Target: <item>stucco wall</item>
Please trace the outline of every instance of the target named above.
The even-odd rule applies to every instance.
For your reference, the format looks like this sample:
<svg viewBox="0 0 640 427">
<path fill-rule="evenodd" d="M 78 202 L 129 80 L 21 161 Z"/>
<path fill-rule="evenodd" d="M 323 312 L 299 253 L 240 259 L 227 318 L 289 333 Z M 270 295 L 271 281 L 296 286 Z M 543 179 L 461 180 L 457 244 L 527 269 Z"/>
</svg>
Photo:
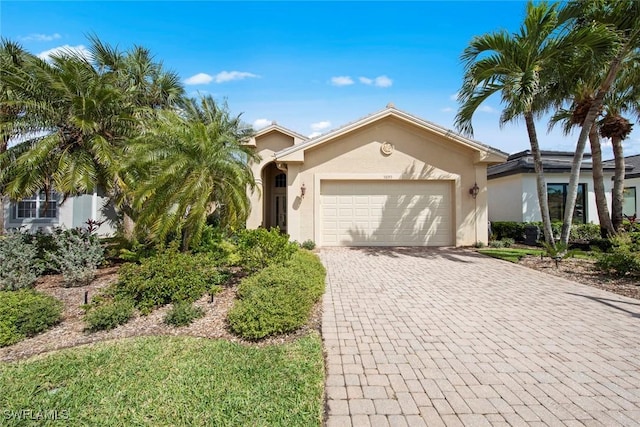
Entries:
<svg viewBox="0 0 640 427">
<path fill-rule="evenodd" d="M 312 239 L 320 244 L 319 209 L 320 182 L 324 179 L 355 179 L 396 180 L 401 179 L 450 180 L 453 190 L 453 205 L 451 214 L 454 218 L 454 238 L 457 245 L 471 245 L 476 241 L 487 241 L 486 182 L 486 168 L 484 164 L 474 165 L 475 150 L 464 147 L 452 141 L 418 128 L 392 117 L 388 117 L 374 123 L 313 148 L 306 150 L 303 164 L 289 163 L 288 175 L 290 211 L 289 232 L 293 240 L 301 241 Z M 381 153 L 381 144 L 386 141 L 394 144 L 394 152 L 387 156 Z M 475 201 L 468 193 L 475 181 L 482 190 Z M 300 187 L 304 184 L 307 193 L 304 198 L 300 197 Z"/>
<path fill-rule="evenodd" d="M 487 185 L 488 201 L 488 216 L 490 221 L 514 221 L 519 222 L 523 221 L 523 209 L 525 209 L 524 203 L 530 203 L 526 200 L 527 196 L 523 190 L 521 175 L 512 175 L 510 176 L 502 177 L 489 180 Z"/>
</svg>

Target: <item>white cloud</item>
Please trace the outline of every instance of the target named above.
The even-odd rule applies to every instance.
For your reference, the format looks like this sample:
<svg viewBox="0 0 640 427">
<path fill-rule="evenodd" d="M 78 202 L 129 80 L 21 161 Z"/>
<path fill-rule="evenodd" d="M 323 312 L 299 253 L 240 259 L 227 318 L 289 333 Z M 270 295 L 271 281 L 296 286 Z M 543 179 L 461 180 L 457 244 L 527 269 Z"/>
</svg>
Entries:
<svg viewBox="0 0 640 427">
<path fill-rule="evenodd" d="M 496 110 L 493 108 L 489 106 L 483 105 L 478 108 L 478 111 L 486 113 L 496 113 Z"/>
<path fill-rule="evenodd" d="M 60 34 L 56 33 L 52 34 L 47 34 L 33 33 L 26 36 L 19 37 L 21 40 L 26 41 L 32 41 L 43 42 L 56 40 L 61 38 L 62 36 Z"/>
<path fill-rule="evenodd" d="M 459 93 L 457 92 L 455 93 L 451 95 L 450 95 L 449 99 L 453 101 L 457 101 L 459 97 Z"/>
<path fill-rule="evenodd" d="M 344 86 L 351 85 L 354 83 L 353 79 L 349 76 L 336 76 L 331 78 L 331 84 L 335 86 Z"/>
<path fill-rule="evenodd" d="M 231 71 L 223 71 L 215 75 L 214 79 L 216 83 L 222 83 L 230 81 L 238 80 L 242 80 L 248 78 L 256 78 L 260 76 L 249 72 Z"/>
<path fill-rule="evenodd" d="M 329 128 L 331 126 L 331 122 L 329 121 L 319 121 L 321 122 L 312 123 L 310 126 L 312 130 L 317 132 L 318 131 Z"/>
<path fill-rule="evenodd" d="M 378 87 L 382 87 L 384 88 L 392 86 L 393 82 L 394 81 L 385 75 L 383 75 L 375 78 L 375 80 L 374 85 Z"/>
<path fill-rule="evenodd" d="M 205 73 L 198 73 L 186 79 L 185 79 L 184 83 L 188 85 L 192 85 L 209 84 L 213 79 L 213 77 Z"/>
<path fill-rule="evenodd" d="M 315 131 L 317 132 L 313 132 L 307 136 L 310 138 L 314 138 L 321 135 L 323 133 Z"/>
<path fill-rule="evenodd" d="M 362 83 L 366 85 L 372 85 L 378 87 L 382 87 L 384 88 L 392 86 L 393 82 L 394 81 L 385 75 L 381 75 L 381 76 L 376 77 L 373 79 L 365 77 L 360 77 L 359 80 Z"/>
<path fill-rule="evenodd" d="M 450 107 L 444 107 L 446 108 L 442 108 L 441 111 L 444 112 L 450 112 L 454 111 L 454 109 Z"/>
<path fill-rule="evenodd" d="M 72 46 L 68 45 L 63 45 L 39 53 L 37 56 L 42 59 L 46 61 L 50 60 L 51 56 L 56 55 L 78 55 L 87 59 L 91 59 L 91 54 L 89 50 L 83 45 Z"/>
<path fill-rule="evenodd" d="M 265 118 L 259 118 L 253 122 L 253 127 L 256 129 L 260 129 L 268 126 L 271 125 L 272 121 Z"/>
</svg>

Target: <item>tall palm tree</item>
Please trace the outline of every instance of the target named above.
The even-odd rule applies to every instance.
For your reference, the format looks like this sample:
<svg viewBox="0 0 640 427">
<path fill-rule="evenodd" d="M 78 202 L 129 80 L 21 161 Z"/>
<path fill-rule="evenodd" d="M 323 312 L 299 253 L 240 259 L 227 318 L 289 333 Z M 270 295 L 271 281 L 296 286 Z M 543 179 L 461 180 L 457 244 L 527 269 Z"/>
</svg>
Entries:
<svg viewBox="0 0 640 427">
<path fill-rule="evenodd" d="M 640 119 L 640 53 L 636 52 L 632 57 L 628 59 L 615 82 L 611 91 L 605 99 L 604 104 L 605 115 L 598 123 L 600 135 L 605 138 L 609 138 L 612 143 L 615 165 L 614 182 L 612 194 L 612 201 L 611 220 L 615 230 L 619 232 L 623 221 L 623 193 L 624 187 L 625 165 L 622 141 L 626 139 L 632 130 L 633 124 L 621 114 L 634 114 L 636 119 Z"/>
<path fill-rule="evenodd" d="M 520 118 L 525 120 L 535 168 L 538 200 L 541 212 L 545 239 L 548 244 L 554 244 L 548 205 L 547 192 L 538 138 L 534 119 L 550 108 L 550 92 L 556 90 L 561 81 L 559 77 L 567 56 L 589 40 L 586 32 L 575 33 L 563 31 L 564 23 L 558 4 L 535 3 L 527 2 L 525 18 L 518 33 L 510 34 L 504 30 L 475 37 L 461 55 L 466 69 L 459 97 L 461 106 L 456 116 L 456 127 L 465 134 L 473 134 L 472 117 L 478 107 L 492 95 L 499 94 L 504 107 L 500 119 L 501 125 Z"/>
<path fill-rule="evenodd" d="M 204 97 L 198 101 L 192 99 L 184 102 L 178 111 L 163 110 L 157 113 L 156 118 L 142 134 L 133 140 L 128 151 L 130 162 L 127 166 L 136 179 L 131 179 L 137 215 L 137 227 L 147 230 L 159 243 L 171 236 L 181 237 L 184 250 L 198 242 L 209 215 L 218 211 L 223 225 L 238 226 L 245 221 L 250 208 L 246 187 L 255 188 L 255 182 L 248 162 L 258 160 L 254 152 L 241 144 L 254 132 L 237 117 L 231 116 L 226 105 L 219 105 L 210 97 Z"/>
<path fill-rule="evenodd" d="M 567 194 L 564 219 L 562 228 L 561 241 L 566 244 L 568 243 L 578 191 L 578 183 L 583 155 L 587 139 L 601 111 L 605 99 L 623 66 L 625 60 L 640 48 L 640 2 L 633 0 L 573 0 L 564 8 L 566 15 L 576 20 L 576 31 L 604 24 L 615 42 L 604 58 L 607 60 L 606 71 L 598 84 L 598 88 L 587 111 L 576 146 Z"/>
</svg>

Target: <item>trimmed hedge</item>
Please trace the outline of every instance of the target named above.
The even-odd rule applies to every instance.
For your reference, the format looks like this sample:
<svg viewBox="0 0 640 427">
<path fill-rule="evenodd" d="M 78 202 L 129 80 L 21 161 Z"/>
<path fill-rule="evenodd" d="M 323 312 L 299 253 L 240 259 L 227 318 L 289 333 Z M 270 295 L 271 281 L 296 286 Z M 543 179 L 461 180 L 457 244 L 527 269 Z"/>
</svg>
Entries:
<svg viewBox="0 0 640 427">
<path fill-rule="evenodd" d="M 240 264 L 247 272 L 254 273 L 272 265 L 282 265 L 287 262 L 298 249 L 298 245 L 289 241 L 289 236 L 281 233 L 278 228 L 272 228 L 268 230 L 261 228 L 250 230 L 241 230 L 237 236 L 237 246 L 240 257 Z"/>
<path fill-rule="evenodd" d="M 543 226 L 541 222 L 525 222 L 501 221 L 495 221 L 491 223 L 491 228 L 493 235 L 493 240 L 502 240 L 506 238 L 512 239 L 520 242 L 524 241 L 525 227 L 529 225 L 536 225 L 542 230 Z M 599 224 L 572 224 L 570 235 L 570 241 L 590 241 L 599 239 L 601 237 Z M 555 221 L 552 225 L 553 234 L 557 236 L 561 235 L 562 223 Z"/>
<path fill-rule="evenodd" d="M 51 296 L 31 290 L 25 289 L 16 291 L 0 291 L 0 348 L 17 343 L 27 337 L 33 336 L 48 329 L 52 326 L 60 322 L 63 308 L 62 302 Z"/>
<path fill-rule="evenodd" d="M 86 330 L 92 332 L 103 330 L 111 330 L 122 324 L 126 323 L 134 315 L 134 303 L 129 299 L 116 299 L 96 305 L 91 305 L 87 308 L 87 312 L 84 319 L 87 325 Z"/>
<path fill-rule="evenodd" d="M 242 281 L 238 288 L 238 298 L 228 315 L 228 320 L 232 331 L 246 339 L 255 340 L 269 336 L 293 331 L 304 325 L 308 320 L 313 306 L 320 298 L 324 292 L 326 271 L 317 256 L 307 250 L 298 250 L 285 265 L 273 265 Z"/>
</svg>

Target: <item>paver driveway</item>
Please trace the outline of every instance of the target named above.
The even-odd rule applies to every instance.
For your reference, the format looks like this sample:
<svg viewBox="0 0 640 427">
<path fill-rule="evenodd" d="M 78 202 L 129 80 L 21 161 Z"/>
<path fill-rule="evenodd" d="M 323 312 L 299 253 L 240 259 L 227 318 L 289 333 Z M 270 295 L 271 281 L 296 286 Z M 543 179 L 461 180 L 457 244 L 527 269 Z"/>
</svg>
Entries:
<svg viewBox="0 0 640 427">
<path fill-rule="evenodd" d="M 327 352 L 327 426 L 444 425 L 640 425 L 640 301 L 623 297 L 463 250 L 445 249 L 336 249 L 322 249 L 321 257 L 327 269 L 327 291 L 324 298 L 323 335 Z"/>
</svg>

